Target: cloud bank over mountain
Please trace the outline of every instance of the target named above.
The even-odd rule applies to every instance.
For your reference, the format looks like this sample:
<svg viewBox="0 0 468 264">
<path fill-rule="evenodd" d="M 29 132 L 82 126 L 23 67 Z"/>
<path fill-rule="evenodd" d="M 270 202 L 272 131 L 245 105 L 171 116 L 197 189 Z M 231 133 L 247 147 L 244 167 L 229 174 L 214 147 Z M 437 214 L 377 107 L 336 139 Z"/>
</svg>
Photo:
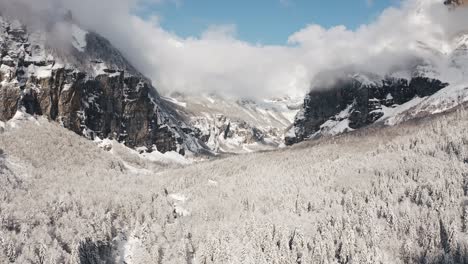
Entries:
<svg viewBox="0 0 468 264">
<path fill-rule="evenodd" d="M 256 98 L 285 95 L 302 95 L 315 84 L 323 72 L 335 71 L 347 67 L 382 74 L 406 68 L 420 58 L 436 62 L 440 61 L 439 57 L 452 48 L 450 43 L 456 35 L 468 29 L 468 10 L 463 8 L 452 10 L 447 9 L 440 0 L 404 0 L 396 7 L 389 7 L 371 23 L 354 30 L 350 30 L 343 26 L 324 28 L 319 25 L 308 25 L 291 35 L 285 44 L 274 46 L 248 43 L 237 38 L 235 25 L 212 25 L 200 36 L 184 38 L 166 30 L 160 25 L 157 17 L 143 19 L 136 14 L 148 4 L 172 0 L 80 0 L 18 0 L 13 3 L 9 0 L 0 0 L 0 7 L 34 25 L 38 25 L 37 21 L 45 21 L 52 14 L 71 10 L 75 19 L 85 28 L 93 30 L 107 38 L 140 70 L 152 79 L 158 89 L 164 92 L 177 91 L 187 93 L 209 93 L 214 92 L 232 96 Z"/>
</svg>

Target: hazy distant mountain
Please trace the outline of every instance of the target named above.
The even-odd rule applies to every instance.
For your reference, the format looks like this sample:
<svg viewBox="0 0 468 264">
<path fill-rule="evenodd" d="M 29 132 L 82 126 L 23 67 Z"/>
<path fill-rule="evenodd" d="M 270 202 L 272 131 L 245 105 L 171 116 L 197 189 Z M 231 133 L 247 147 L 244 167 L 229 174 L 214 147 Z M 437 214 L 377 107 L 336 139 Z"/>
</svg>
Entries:
<svg viewBox="0 0 468 264">
<path fill-rule="evenodd" d="M 189 124 L 197 130 L 197 137 L 204 142 L 209 149 L 216 153 L 243 153 L 274 149 L 284 145 L 284 137 L 285 133 L 294 121 L 294 117 L 302 105 L 302 99 L 286 97 L 281 98 L 258 100 L 243 100 L 220 96 L 215 94 L 195 96 L 189 96 L 178 93 L 167 97 L 162 97 L 163 99 L 172 104 L 172 108 L 176 109 L 179 116 L 184 117 L 184 122 Z"/>
</svg>

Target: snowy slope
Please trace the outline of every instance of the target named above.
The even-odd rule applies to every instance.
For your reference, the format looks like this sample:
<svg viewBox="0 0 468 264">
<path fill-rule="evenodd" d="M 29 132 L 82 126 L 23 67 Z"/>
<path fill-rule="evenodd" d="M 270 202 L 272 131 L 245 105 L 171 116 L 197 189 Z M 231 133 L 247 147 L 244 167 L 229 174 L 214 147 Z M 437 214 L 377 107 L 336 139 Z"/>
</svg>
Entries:
<svg viewBox="0 0 468 264">
<path fill-rule="evenodd" d="M 396 110 L 386 114 L 385 118 L 381 119 L 387 124 L 394 125 L 412 118 L 433 114 L 437 114 L 442 113 L 461 105 L 468 101 L 468 34 L 462 34 L 454 39 L 452 47 L 445 60 L 436 70 L 431 72 L 432 77 L 448 82 L 450 85 L 431 96 L 424 98 L 416 98 L 408 105 L 398 107 Z"/>
<path fill-rule="evenodd" d="M 127 158 L 99 149 L 94 143 L 42 118 L 37 121 L 17 118 L 0 136 L 0 263 L 139 263 L 204 263 L 208 264 L 231 263 L 268 264 L 273 263 L 344 263 L 347 258 L 349 263 L 468 263 L 468 165 L 468 114 L 463 111 L 427 121 L 417 126 L 410 124 L 376 130 L 371 134 L 349 135 L 270 152 L 238 155 L 175 169 L 171 167 L 149 167 L 147 162 L 127 153 Z"/>
</svg>

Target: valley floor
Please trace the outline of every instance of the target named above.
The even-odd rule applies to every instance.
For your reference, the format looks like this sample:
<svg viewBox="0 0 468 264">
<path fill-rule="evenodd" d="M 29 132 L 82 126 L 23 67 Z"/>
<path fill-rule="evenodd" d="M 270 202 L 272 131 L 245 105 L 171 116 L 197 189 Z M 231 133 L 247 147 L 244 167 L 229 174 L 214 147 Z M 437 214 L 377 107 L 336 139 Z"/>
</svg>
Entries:
<svg viewBox="0 0 468 264">
<path fill-rule="evenodd" d="M 123 157 L 97 148 L 95 144 L 44 120 L 20 120 L 7 124 L 4 132 L 0 134 L 0 147 L 3 151 L 0 160 L 0 263 L 282 263 L 468 263 L 468 112 L 461 110 L 450 114 L 421 122 L 380 129 L 369 129 L 334 138 L 304 143 L 294 147 L 271 152 L 241 155 L 179 167 L 149 163 L 131 155 Z"/>
</svg>

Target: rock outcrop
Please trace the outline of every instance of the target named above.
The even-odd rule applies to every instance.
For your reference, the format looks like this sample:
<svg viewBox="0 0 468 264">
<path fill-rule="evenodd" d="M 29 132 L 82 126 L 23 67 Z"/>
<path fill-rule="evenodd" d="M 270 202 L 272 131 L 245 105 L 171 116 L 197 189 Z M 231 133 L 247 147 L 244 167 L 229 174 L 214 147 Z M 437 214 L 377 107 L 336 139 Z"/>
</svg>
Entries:
<svg viewBox="0 0 468 264">
<path fill-rule="evenodd" d="M 71 21 L 67 22 L 72 35 L 68 48 L 59 50 L 48 42 L 50 32 L 28 32 L 25 26 L 17 21 L 8 21 L 4 18 L 0 18 L 0 121 L 6 121 L 12 118 L 18 110 L 34 115 L 43 115 L 54 121 L 60 122 L 64 127 L 90 139 L 98 137 L 115 139 L 131 147 L 145 147 L 149 150 L 157 150 L 161 152 L 176 151 L 183 153 L 187 150 L 198 152 L 203 148 L 193 136 L 190 128 L 181 122 L 173 110 L 160 97 L 150 82 L 130 64 L 110 42 L 97 34 L 85 31 Z"/>
<path fill-rule="evenodd" d="M 372 80 L 368 77 L 363 75 L 354 75 L 338 81 L 331 87 L 324 89 L 313 89 L 305 98 L 303 108 L 296 117 L 295 122 L 293 126 L 285 138 L 286 144 L 291 145 L 307 139 L 327 135 L 334 135 L 358 129 L 375 123 L 385 116 L 386 112 L 391 111 L 391 109 L 409 102 L 414 99 L 429 96 L 448 86 L 448 84 L 435 79 L 419 76 L 415 76 L 409 79 L 392 77 L 388 77 L 376 80 L 376 76 Z"/>
</svg>

